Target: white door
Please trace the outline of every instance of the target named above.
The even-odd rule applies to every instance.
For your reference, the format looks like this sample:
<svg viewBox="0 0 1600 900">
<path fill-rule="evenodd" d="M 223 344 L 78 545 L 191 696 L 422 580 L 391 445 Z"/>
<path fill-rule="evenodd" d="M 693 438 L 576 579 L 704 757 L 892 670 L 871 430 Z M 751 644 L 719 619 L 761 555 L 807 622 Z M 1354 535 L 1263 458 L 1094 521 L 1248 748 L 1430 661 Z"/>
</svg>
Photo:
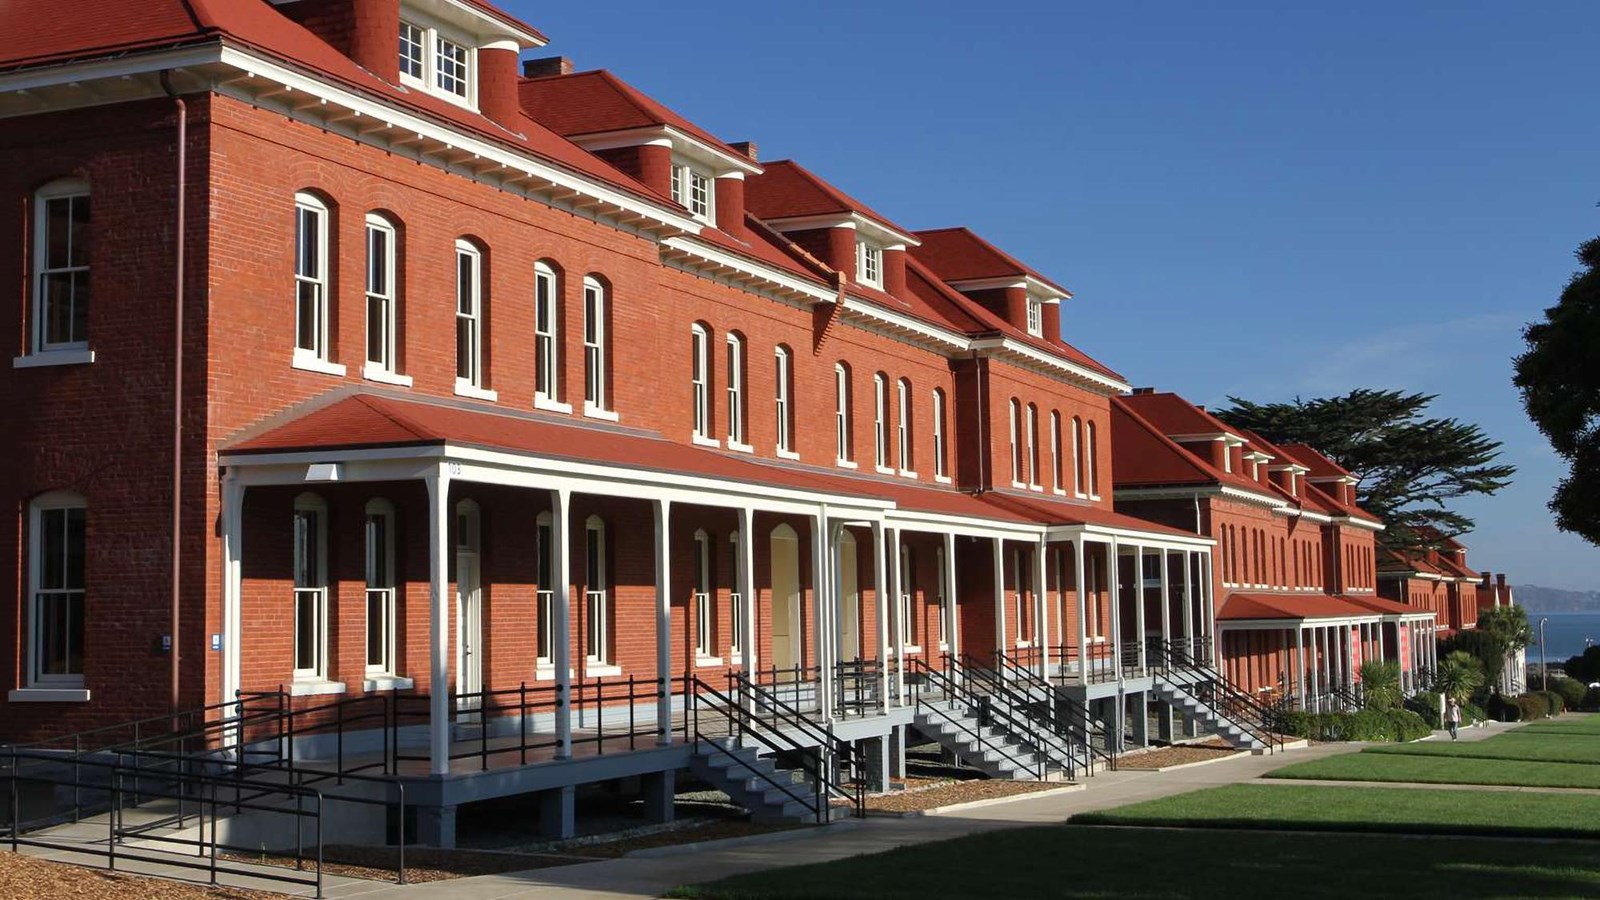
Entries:
<svg viewBox="0 0 1600 900">
<path fill-rule="evenodd" d="M 802 662 L 801 647 L 799 553 L 798 536 L 787 526 L 780 526 L 771 533 L 771 605 L 770 625 L 773 667 L 779 670 L 796 667 Z"/>
<path fill-rule="evenodd" d="M 859 659 L 861 643 L 860 632 L 860 609 L 859 580 L 857 564 L 857 547 L 854 537 L 847 531 L 842 531 L 838 546 L 839 560 L 839 600 L 841 631 L 840 661 L 851 662 Z"/>
</svg>

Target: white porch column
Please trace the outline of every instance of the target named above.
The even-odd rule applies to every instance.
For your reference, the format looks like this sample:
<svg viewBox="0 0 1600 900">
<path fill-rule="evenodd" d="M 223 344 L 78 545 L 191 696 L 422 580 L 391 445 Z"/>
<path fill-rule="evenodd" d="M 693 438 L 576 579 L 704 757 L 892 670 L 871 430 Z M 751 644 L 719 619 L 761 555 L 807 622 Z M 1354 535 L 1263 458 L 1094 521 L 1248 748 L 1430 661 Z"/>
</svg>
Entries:
<svg viewBox="0 0 1600 900">
<path fill-rule="evenodd" d="M 1080 682 L 1087 685 L 1090 678 L 1087 654 L 1088 640 L 1088 625 L 1086 589 L 1084 541 L 1080 535 L 1072 538 L 1074 557 L 1074 567 L 1078 612 L 1078 637 L 1077 642 Z"/>
<path fill-rule="evenodd" d="M 1192 551 L 1183 551 L 1183 635 L 1190 648 L 1190 652 L 1197 660 L 1204 661 L 1199 647 L 1194 640 L 1196 636 L 1194 632 L 1194 609 L 1197 602 L 1193 587 L 1193 568 L 1199 564 Z"/>
<path fill-rule="evenodd" d="M 1138 665 L 1141 673 L 1148 671 L 1147 651 L 1148 647 L 1146 613 L 1146 587 L 1143 572 L 1143 562 L 1147 548 L 1142 545 L 1134 545 L 1134 565 L 1133 580 L 1136 587 L 1135 594 L 1135 626 L 1137 638 L 1137 653 Z"/>
<path fill-rule="evenodd" d="M 886 597 L 888 589 L 887 556 L 885 542 L 885 530 L 880 520 L 871 523 L 871 529 L 874 558 L 874 600 L 877 637 L 877 658 L 880 663 L 879 677 L 880 707 L 882 712 L 887 713 L 890 701 L 888 660 L 889 638 L 887 631 L 887 614 Z"/>
<path fill-rule="evenodd" d="M 656 606 L 655 624 L 656 630 L 656 667 L 661 686 L 657 709 L 658 743 L 664 745 L 671 744 L 672 722 L 672 697 L 670 595 L 671 590 L 670 567 L 670 500 L 660 499 L 653 502 Z"/>
<path fill-rule="evenodd" d="M 1305 707 L 1307 696 L 1305 680 L 1306 676 L 1306 664 L 1304 640 L 1304 626 L 1296 626 L 1295 633 L 1296 640 L 1295 644 L 1296 660 L 1296 692 L 1301 708 Z"/>
<path fill-rule="evenodd" d="M 1356 645 L 1359 640 L 1359 630 L 1348 625 L 1340 626 L 1340 632 L 1344 640 L 1343 671 L 1343 682 L 1346 690 L 1353 690 L 1355 682 L 1355 663 Z"/>
<path fill-rule="evenodd" d="M 995 628 L 994 649 L 1004 652 L 1007 648 L 1007 633 L 1005 609 L 1005 587 L 1004 542 L 997 536 L 993 541 L 993 552 L 995 620 Z"/>
<path fill-rule="evenodd" d="M 814 655 L 819 670 L 820 684 L 818 701 L 819 713 L 825 720 L 832 715 L 833 662 L 842 638 L 832 623 L 837 612 L 834 606 L 835 563 L 833 545 L 826 506 L 822 506 L 815 516 L 810 517 L 811 545 L 813 561 L 813 601 L 812 606 L 815 650 Z"/>
<path fill-rule="evenodd" d="M 953 658 L 960 659 L 960 643 L 957 616 L 957 592 L 956 543 L 954 533 L 946 532 L 943 536 L 944 543 L 945 593 L 943 600 L 945 606 L 944 610 L 947 651 Z"/>
<path fill-rule="evenodd" d="M 448 541 L 450 477 L 442 465 L 424 478 L 429 501 L 430 667 L 430 715 L 429 719 L 430 773 L 443 775 L 449 772 L 450 695 L 448 667 L 451 654 L 448 607 L 449 575 Z"/>
<path fill-rule="evenodd" d="M 1123 653 L 1120 607 L 1120 580 L 1119 547 L 1117 540 L 1113 535 L 1107 545 L 1111 622 L 1114 671 L 1119 688 L 1118 696 L 1121 697 L 1121 687 L 1124 681 L 1122 651 Z"/>
<path fill-rule="evenodd" d="M 1161 603 L 1160 625 L 1161 633 L 1161 638 L 1164 643 L 1172 641 L 1170 615 L 1171 585 L 1169 574 L 1169 550 L 1163 546 L 1160 551 L 1161 555 L 1159 571 Z M 1185 648 L 1185 652 L 1192 655 L 1192 648 Z"/>
<path fill-rule="evenodd" d="M 552 571 L 552 663 L 555 672 L 557 704 L 555 714 L 557 740 L 556 757 L 564 759 L 572 756 L 571 680 L 572 676 L 571 641 L 571 576 L 570 491 L 566 489 L 551 490 L 551 539 L 553 546 L 550 555 Z"/>
<path fill-rule="evenodd" d="M 741 650 L 741 665 L 746 677 L 754 678 L 758 658 L 756 620 L 755 616 L 757 587 L 755 582 L 753 545 L 754 527 L 754 510 L 748 507 L 739 509 L 740 514 L 737 547 L 738 580 L 743 627 L 738 637 Z"/>
<path fill-rule="evenodd" d="M 1034 601 L 1036 607 L 1035 622 L 1035 638 L 1039 648 L 1039 668 L 1038 673 L 1041 678 L 1048 678 L 1050 636 L 1049 625 L 1050 619 L 1049 612 L 1051 605 L 1047 600 L 1048 560 L 1049 545 L 1045 537 L 1041 536 L 1036 548 L 1035 555 L 1036 585 Z"/>
<path fill-rule="evenodd" d="M 888 556 L 886 578 L 888 586 L 887 603 L 881 605 L 880 622 L 892 621 L 888 635 L 892 655 L 896 663 L 893 681 L 894 693 L 904 706 L 904 679 L 907 663 L 905 654 L 907 627 L 905 620 L 905 594 L 908 587 L 902 583 L 902 559 L 901 532 L 896 528 L 885 528 Z M 885 618 L 892 614 L 892 619 Z"/>
<path fill-rule="evenodd" d="M 242 510 L 245 489 L 234 473 L 230 472 L 221 478 L 221 534 L 222 538 L 223 656 L 221 693 L 220 702 L 233 702 L 241 684 L 241 660 L 239 642 L 242 633 L 241 622 L 242 539 L 243 535 Z M 231 731 L 224 741 L 233 741 L 236 737 Z M 224 716 L 233 717 L 238 713 L 236 708 Z"/>
</svg>

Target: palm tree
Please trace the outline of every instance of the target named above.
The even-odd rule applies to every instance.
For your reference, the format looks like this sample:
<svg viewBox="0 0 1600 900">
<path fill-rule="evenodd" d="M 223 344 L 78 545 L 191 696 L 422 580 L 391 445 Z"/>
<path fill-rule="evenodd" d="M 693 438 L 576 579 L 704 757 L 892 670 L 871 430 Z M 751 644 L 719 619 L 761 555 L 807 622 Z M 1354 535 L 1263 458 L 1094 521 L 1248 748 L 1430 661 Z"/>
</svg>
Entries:
<svg viewBox="0 0 1600 900">
<path fill-rule="evenodd" d="M 1486 682 L 1482 664 L 1475 656 L 1464 651 L 1456 651 L 1449 654 L 1439 662 L 1434 678 L 1434 690 L 1446 698 L 1453 698 L 1459 703 L 1463 703 Z"/>
<path fill-rule="evenodd" d="M 1378 710 L 1387 710 L 1397 706 L 1401 698 L 1399 665 L 1397 661 L 1387 660 L 1369 660 L 1360 666 L 1360 674 L 1364 706 L 1369 709 Z"/>
</svg>

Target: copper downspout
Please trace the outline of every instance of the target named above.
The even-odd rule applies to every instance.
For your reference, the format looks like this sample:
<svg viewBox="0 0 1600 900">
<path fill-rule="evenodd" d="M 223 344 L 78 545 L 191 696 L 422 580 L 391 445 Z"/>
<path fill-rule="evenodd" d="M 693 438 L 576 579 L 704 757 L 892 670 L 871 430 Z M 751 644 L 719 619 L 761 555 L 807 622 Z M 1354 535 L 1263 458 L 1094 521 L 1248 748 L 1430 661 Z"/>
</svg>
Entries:
<svg viewBox="0 0 1600 900">
<path fill-rule="evenodd" d="M 187 114 L 185 103 L 173 87 L 169 70 L 162 70 L 159 77 L 162 87 L 175 104 L 177 120 L 177 161 L 174 316 L 175 330 L 174 350 L 172 495 L 171 518 L 171 596 L 170 705 L 174 713 L 180 709 L 180 694 L 181 532 L 182 423 L 183 401 L 185 231 Z"/>
</svg>

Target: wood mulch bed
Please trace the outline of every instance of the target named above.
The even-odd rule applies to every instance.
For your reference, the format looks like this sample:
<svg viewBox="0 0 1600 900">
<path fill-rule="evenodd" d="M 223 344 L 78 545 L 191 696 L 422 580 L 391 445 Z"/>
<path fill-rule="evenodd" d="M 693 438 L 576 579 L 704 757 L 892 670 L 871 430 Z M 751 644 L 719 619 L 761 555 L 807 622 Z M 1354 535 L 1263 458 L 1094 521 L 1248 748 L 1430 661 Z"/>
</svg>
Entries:
<svg viewBox="0 0 1600 900">
<path fill-rule="evenodd" d="M 48 861 L 8 852 L 0 852 L 0 897 L 33 898 L 71 898 L 75 900 L 282 900 L 281 894 L 242 889 L 190 884 L 162 879 L 132 875 L 60 862 Z"/>
<path fill-rule="evenodd" d="M 587 861 L 564 855 L 507 853 L 407 847 L 405 853 L 407 883 L 421 883 L 574 864 Z M 332 845 L 324 848 L 323 873 L 333 875 L 393 883 L 397 878 L 398 852 L 394 847 L 367 847 L 344 845 Z M 235 862 L 295 868 L 295 857 L 275 854 L 249 854 L 229 853 L 218 856 Z M 304 863 L 305 871 L 314 871 L 314 861 Z"/>
<path fill-rule="evenodd" d="M 1209 742 L 1171 746 L 1141 753 L 1119 756 L 1117 763 L 1118 769 L 1150 770 L 1217 759 L 1243 752 L 1218 741 Z"/>
<path fill-rule="evenodd" d="M 964 780 L 888 794 L 868 796 L 865 807 L 868 811 L 901 813 L 928 810 L 961 803 L 1020 795 L 1064 787 L 1063 783 L 1049 782 L 986 780 Z"/>
</svg>

